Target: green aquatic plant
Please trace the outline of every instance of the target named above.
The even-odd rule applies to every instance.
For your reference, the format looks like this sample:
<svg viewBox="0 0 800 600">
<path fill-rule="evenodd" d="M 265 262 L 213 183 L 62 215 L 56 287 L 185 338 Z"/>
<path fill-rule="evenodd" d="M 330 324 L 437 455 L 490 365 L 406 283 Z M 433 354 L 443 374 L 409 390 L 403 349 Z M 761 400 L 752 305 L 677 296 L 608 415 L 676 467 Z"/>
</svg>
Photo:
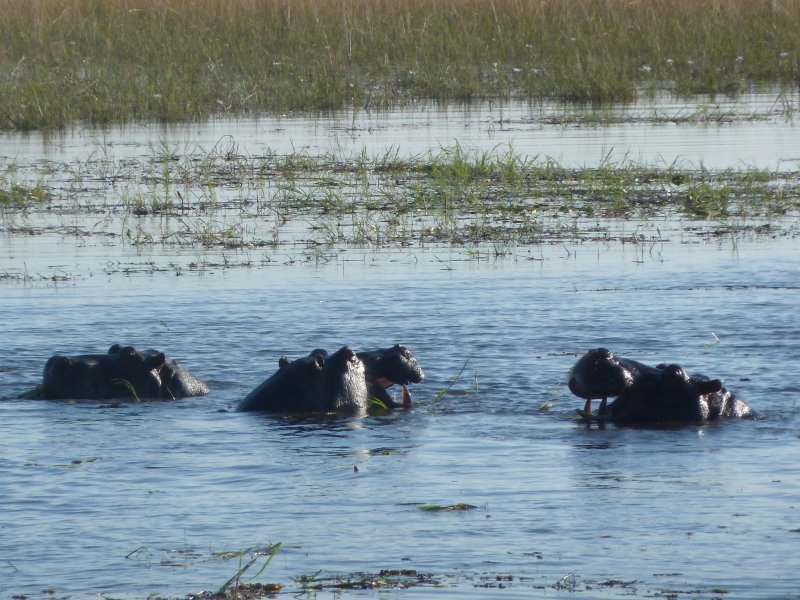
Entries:
<svg viewBox="0 0 800 600">
<path fill-rule="evenodd" d="M 232 589 L 234 592 L 239 587 L 241 578 L 259 559 L 264 558 L 264 562 L 258 572 L 251 577 L 252 580 L 261 575 L 282 546 L 281 542 L 261 547 L 254 547 L 232 553 L 227 553 L 220 555 L 224 558 L 240 557 L 240 561 L 238 571 L 218 589 L 217 594 L 223 594 Z M 249 560 L 245 563 L 242 559 L 246 555 L 250 555 Z"/>
<path fill-rule="evenodd" d="M 137 392 L 134 385 L 128 380 L 124 379 L 113 379 L 113 383 L 121 385 L 128 390 L 132 399 L 137 403 L 141 402 Z"/>
<path fill-rule="evenodd" d="M 29 186 L 15 182 L 7 183 L 4 179 L 0 178 L 0 206 L 21 207 L 34 203 L 46 202 L 49 198 L 44 183 L 40 183 L 35 186 Z"/>
</svg>

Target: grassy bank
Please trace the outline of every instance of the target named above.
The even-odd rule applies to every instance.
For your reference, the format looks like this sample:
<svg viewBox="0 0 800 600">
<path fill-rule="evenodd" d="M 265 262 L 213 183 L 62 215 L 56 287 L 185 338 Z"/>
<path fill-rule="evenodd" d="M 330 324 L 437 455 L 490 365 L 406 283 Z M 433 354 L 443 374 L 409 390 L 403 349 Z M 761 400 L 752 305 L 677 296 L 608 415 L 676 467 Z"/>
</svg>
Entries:
<svg viewBox="0 0 800 600">
<path fill-rule="evenodd" d="M 742 1 L 734 0 L 273 0 L 0 0 L 0 129 L 59 128 L 80 120 L 98 124 L 136 120 L 184 121 L 222 114 L 237 115 L 298 110 L 323 110 L 350 106 L 384 108 L 419 99 L 469 101 L 477 98 L 514 96 L 600 102 L 630 99 L 643 90 L 667 88 L 677 93 L 708 92 L 734 93 L 761 84 L 796 85 L 800 78 L 800 3 L 795 0 Z"/>
</svg>

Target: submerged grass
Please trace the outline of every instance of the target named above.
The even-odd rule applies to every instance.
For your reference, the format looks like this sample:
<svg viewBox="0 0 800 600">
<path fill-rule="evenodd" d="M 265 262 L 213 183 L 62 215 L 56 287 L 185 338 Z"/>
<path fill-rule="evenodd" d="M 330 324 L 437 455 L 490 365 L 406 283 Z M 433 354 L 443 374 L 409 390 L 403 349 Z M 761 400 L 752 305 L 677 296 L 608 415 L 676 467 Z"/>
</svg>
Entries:
<svg viewBox="0 0 800 600">
<path fill-rule="evenodd" d="M 647 90 L 667 89 L 680 94 L 702 92 L 733 94 L 763 84 L 795 86 L 800 78 L 800 4 L 794 0 L 688 0 L 623 2 L 618 0 L 323 0 L 127 0 L 119 2 L 100 0 L 0 0 L 0 129 L 60 128 L 76 122 L 185 121 L 223 114 L 236 115 L 349 107 L 385 108 L 421 99 L 467 101 L 483 98 L 550 98 L 581 102 L 626 101 Z"/>
<path fill-rule="evenodd" d="M 456 145 L 401 159 L 391 149 L 379 156 L 295 153 L 281 156 L 269 150 L 257 155 L 242 155 L 231 140 L 208 151 L 198 148 L 151 149 L 151 156 L 115 161 L 98 152 L 84 162 L 55 166 L 47 161 L 19 167 L 13 194 L 41 198 L 35 202 L 0 202 L 0 231 L 9 234 L 75 236 L 80 239 L 101 235 L 104 244 L 129 244 L 137 250 L 149 246 L 213 249 L 238 253 L 237 257 L 224 256 L 216 263 L 222 267 L 297 260 L 274 255 L 300 248 L 306 261 L 328 261 L 339 247 L 400 250 L 462 248 L 468 256 L 513 256 L 519 247 L 590 241 L 648 244 L 668 242 L 671 236 L 701 240 L 738 233 L 792 235 L 800 217 L 800 177 L 795 173 L 779 173 L 747 168 L 716 171 L 673 164 L 657 167 L 607 159 L 595 168 L 572 169 L 548 158 L 526 157 L 505 146 L 489 151 L 473 151 Z M 37 184 L 25 187 L 25 176 Z"/>
</svg>

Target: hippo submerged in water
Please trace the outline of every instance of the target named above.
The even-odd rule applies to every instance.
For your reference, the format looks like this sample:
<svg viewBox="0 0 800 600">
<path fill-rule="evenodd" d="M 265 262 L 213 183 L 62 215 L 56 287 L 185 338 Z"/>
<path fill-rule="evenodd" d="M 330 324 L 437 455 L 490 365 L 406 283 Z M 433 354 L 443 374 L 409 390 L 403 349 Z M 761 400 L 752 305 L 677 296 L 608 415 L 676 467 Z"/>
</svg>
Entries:
<svg viewBox="0 0 800 600">
<path fill-rule="evenodd" d="M 236 412 L 251 412 L 322 413 L 359 414 L 367 411 L 367 389 L 363 363 L 351 348 L 343 347 L 331 356 L 323 350 L 313 351 L 310 355 L 290 362 L 286 357 L 282 357 L 277 371 L 247 395 L 236 408 Z"/>
<path fill-rule="evenodd" d="M 411 406 L 411 397 L 405 385 L 420 382 L 425 378 L 422 369 L 409 349 L 398 344 L 389 348 L 370 351 L 355 352 L 346 346 L 330 356 L 324 349 L 313 350 L 307 357 L 291 361 L 285 356 L 280 358 L 278 371 L 249 394 L 236 408 L 237 412 L 253 411 L 299 413 L 326 413 L 353 414 L 364 413 L 373 403 L 386 409 L 407 408 Z M 398 403 L 387 393 L 387 388 L 395 384 L 402 385 L 402 402 Z"/>
<path fill-rule="evenodd" d="M 723 387 L 721 381 L 700 375 L 688 376 L 680 365 L 660 365 L 653 367 L 615 355 L 605 348 L 591 350 L 580 358 L 570 372 L 569 387 L 574 394 L 587 400 L 583 411 L 579 411 L 588 422 L 601 422 L 609 421 L 624 424 L 649 424 L 705 422 L 724 417 L 757 419 L 759 415 L 745 403 Z M 591 399 L 603 399 L 595 416 L 591 411 Z M 614 401 L 607 405 L 608 397 L 617 397 Z"/>
<path fill-rule="evenodd" d="M 137 399 L 166 399 L 207 394 L 208 387 L 160 351 L 152 350 L 138 351 L 134 347 L 115 344 L 104 354 L 90 354 L 66 356 L 55 355 L 45 363 L 42 386 L 25 396 L 46 399 L 81 399 L 96 400 L 132 398 Z"/>
<path fill-rule="evenodd" d="M 166 356 L 162 353 L 153 349 L 148 349 L 140 352 L 147 360 L 157 360 L 164 356 L 164 361 L 158 369 L 160 381 L 160 393 L 159 398 L 177 398 L 202 395 L 208 394 L 209 390 L 208 386 L 183 368 L 180 364 Z M 118 343 L 109 348 L 109 354 L 118 353 L 122 348 Z"/>
</svg>

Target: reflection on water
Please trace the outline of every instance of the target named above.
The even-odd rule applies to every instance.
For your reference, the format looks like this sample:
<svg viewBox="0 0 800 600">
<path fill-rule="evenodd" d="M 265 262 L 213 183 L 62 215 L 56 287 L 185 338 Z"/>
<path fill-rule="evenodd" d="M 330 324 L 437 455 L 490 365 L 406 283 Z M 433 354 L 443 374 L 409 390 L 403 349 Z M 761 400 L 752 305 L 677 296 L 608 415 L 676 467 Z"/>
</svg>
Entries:
<svg viewBox="0 0 800 600">
<path fill-rule="evenodd" d="M 591 167 L 610 162 L 629 162 L 665 166 L 675 163 L 694 168 L 725 169 L 746 166 L 772 170 L 796 171 L 800 162 L 800 136 L 793 118 L 800 105 L 798 92 L 770 92 L 731 99 L 702 97 L 684 100 L 661 97 L 629 105 L 598 109 L 557 104 L 504 103 L 490 102 L 458 106 L 423 105 L 386 113 L 355 110 L 306 118 L 290 117 L 213 121 L 197 124 L 76 130 L 44 137 L 36 134 L 0 134 L 0 154 L 17 163 L 45 157 L 51 160 L 85 160 L 91 154 L 120 159 L 147 154 L 150 148 L 179 148 L 186 152 L 197 146 L 212 149 L 226 136 L 232 136 L 240 153 L 260 154 L 266 147 L 283 154 L 306 150 L 312 154 L 382 155 L 394 147 L 401 156 L 417 155 L 457 143 L 466 148 L 488 150 L 509 144 L 520 154 L 554 159 L 568 167 Z"/>
</svg>

